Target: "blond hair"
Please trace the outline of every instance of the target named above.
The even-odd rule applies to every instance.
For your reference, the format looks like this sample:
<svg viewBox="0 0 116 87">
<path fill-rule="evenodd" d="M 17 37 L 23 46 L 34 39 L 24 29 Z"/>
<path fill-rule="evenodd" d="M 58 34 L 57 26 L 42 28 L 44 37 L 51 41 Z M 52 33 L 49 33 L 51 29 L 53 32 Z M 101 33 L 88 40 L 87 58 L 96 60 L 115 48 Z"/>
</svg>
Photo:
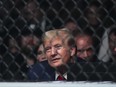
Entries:
<svg viewBox="0 0 116 87">
<path fill-rule="evenodd" d="M 58 37 L 62 39 L 62 41 L 67 43 L 69 47 L 70 46 L 75 46 L 75 41 L 73 35 L 72 36 L 71 32 L 68 32 L 70 31 L 66 28 L 62 28 L 60 29 L 56 29 L 45 32 L 42 37 L 43 45 L 46 40 L 51 40 L 51 41 L 56 37 Z"/>
</svg>

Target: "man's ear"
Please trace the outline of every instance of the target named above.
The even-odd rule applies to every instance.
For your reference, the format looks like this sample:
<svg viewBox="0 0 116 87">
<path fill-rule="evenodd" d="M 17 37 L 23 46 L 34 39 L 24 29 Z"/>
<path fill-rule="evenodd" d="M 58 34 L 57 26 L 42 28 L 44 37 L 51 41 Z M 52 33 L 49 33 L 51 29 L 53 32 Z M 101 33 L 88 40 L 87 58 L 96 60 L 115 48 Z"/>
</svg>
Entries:
<svg viewBox="0 0 116 87">
<path fill-rule="evenodd" d="M 76 53 L 76 47 L 71 47 L 70 52 L 71 52 L 71 56 L 74 56 Z"/>
</svg>

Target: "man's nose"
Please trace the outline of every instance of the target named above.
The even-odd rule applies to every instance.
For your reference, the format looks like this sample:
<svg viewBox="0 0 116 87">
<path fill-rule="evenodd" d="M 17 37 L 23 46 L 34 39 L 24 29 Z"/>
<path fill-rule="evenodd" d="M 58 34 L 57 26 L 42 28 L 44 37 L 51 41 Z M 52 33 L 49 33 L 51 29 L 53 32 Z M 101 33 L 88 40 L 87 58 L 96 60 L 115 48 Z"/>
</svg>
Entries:
<svg viewBox="0 0 116 87">
<path fill-rule="evenodd" d="M 83 53 L 84 55 L 83 56 L 84 58 L 88 57 L 88 55 L 87 51 L 84 51 Z"/>
<path fill-rule="evenodd" d="M 58 51 L 54 48 L 52 48 L 51 53 L 51 55 L 55 55 L 57 52 Z"/>
</svg>

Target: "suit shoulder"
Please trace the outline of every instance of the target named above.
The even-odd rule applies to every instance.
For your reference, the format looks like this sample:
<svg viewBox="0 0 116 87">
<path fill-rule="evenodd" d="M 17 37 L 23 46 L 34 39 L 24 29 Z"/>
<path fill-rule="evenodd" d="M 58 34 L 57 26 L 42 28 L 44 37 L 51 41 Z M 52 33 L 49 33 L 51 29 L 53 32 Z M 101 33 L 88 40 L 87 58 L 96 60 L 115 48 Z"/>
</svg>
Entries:
<svg viewBox="0 0 116 87">
<path fill-rule="evenodd" d="M 44 62 L 39 62 L 35 64 L 32 68 L 32 70 L 38 70 L 36 71 L 40 70 L 40 71 L 45 69 L 48 65 L 48 62 L 46 61 L 42 61 Z"/>
</svg>

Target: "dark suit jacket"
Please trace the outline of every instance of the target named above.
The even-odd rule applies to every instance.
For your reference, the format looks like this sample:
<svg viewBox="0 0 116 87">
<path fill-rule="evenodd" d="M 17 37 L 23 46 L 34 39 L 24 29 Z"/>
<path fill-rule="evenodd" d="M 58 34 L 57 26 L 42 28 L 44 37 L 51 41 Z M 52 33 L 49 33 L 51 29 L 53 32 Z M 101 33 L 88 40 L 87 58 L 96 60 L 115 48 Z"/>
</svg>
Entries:
<svg viewBox="0 0 116 87">
<path fill-rule="evenodd" d="M 38 63 L 33 66 L 34 67 L 30 69 L 28 73 L 28 76 L 29 80 L 34 81 L 55 81 L 55 69 L 51 67 L 50 66 L 47 61 L 43 61 L 45 62 Z M 72 68 L 75 67 L 71 64 L 67 64 L 69 65 L 69 71 L 67 73 L 67 81 L 75 81 L 76 79 L 76 75 L 75 75 L 77 72 L 77 70 Z"/>
<path fill-rule="evenodd" d="M 68 64 L 69 68 L 69 69 L 67 73 L 67 81 L 116 81 L 116 65 L 114 64 L 110 65 L 112 64 L 107 64 L 100 62 L 88 63 L 90 62 L 82 62 L 80 63 L 78 62 L 74 64 Z M 30 81 L 55 81 L 55 69 L 49 66 L 48 62 L 46 60 L 45 62 L 39 63 L 36 64 L 33 68 L 29 70 L 28 75 Z"/>
</svg>

